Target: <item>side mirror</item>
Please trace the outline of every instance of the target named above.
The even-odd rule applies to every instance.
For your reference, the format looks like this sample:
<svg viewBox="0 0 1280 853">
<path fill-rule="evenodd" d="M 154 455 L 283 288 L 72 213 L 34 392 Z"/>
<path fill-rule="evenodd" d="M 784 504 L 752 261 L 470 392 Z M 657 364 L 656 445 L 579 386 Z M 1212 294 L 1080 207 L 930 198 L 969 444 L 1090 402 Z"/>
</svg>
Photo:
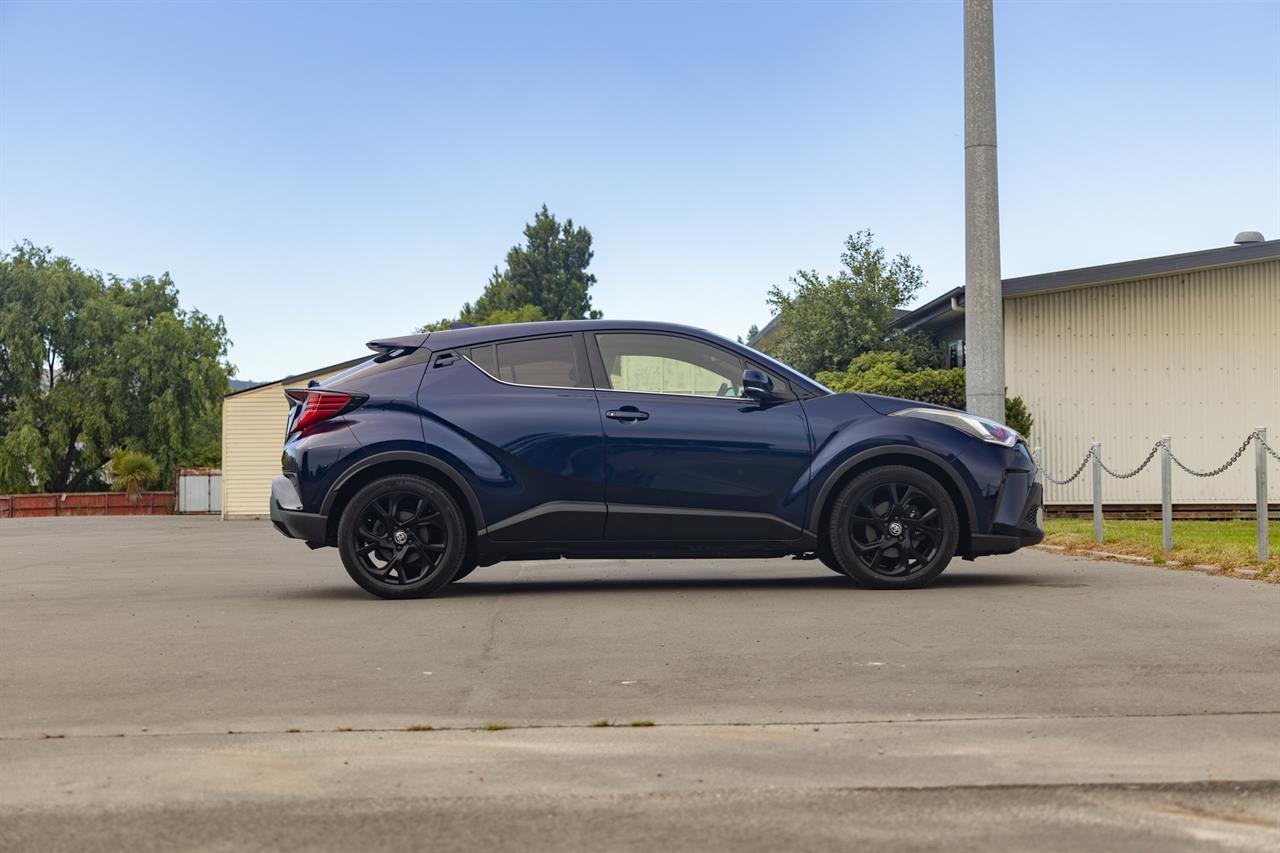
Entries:
<svg viewBox="0 0 1280 853">
<path fill-rule="evenodd" d="M 742 379 L 743 395 L 761 401 L 770 399 L 773 395 L 773 384 L 771 378 L 761 371 L 751 368 L 746 368 L 743 373 Z"/>
</svg>

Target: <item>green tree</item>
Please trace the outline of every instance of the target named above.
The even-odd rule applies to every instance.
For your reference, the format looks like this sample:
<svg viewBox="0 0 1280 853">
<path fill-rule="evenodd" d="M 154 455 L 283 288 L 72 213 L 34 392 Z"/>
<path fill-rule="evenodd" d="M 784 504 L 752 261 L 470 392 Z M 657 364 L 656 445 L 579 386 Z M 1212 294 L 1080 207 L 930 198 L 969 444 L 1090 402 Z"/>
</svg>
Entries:
<svg viewBox="0 0 1280 853">
<path fill-rule="evenodd" d="M 766 301 L 777 311 L 781 336 L 769 353 L 810 376 L 820 371 L 844 368 L 856 355 L 883 348 L 886 329 L 895 309 L 904 306 L 924 285 L 922 269 L 901 253 L 890 261 L 884 249 L 874 244 L 872 231 L 864 230 L 848 237 L 841 258 L 841 268 L 837 276 L 821 276 L 817 272 L 800 270 L 790 279 L 791 289 L 773 286 Z"/>
<path fill-rule="evenodd" d="M 159 466 L 153 458 L 144 453 L 121 449 L 112 454 L 109 464 L 112 490 L 125 491 L 131 503 L 136 504 L 145 489 L 155 481 L 159 474 Z"/>
<path fill-rule="evenodd" d="M 177 290 L 168 275 L 122 279 L 84 271 L 68 259 L 25 241 L 0 258 L 0 491 L 63 491 L 83 489 L 97 483 L 113 448 L 146 446 L 154 454 L 164 477 L 171 476 L 174 468 L 218 437 L 221 399 L 228 389 L 227 334 L 222 318 L 212 319 L 198 311 L 180 309 Z"/>
<path fill-rule="evenodd" d="M 520 321 L 596 318 L 602 314 L 591 307 L 590 289 L 597 278 L 586 270 L 593 257 L 591 233 L 584 227 L 575 227 L 571 218 L 561 224 L 545 205 L 524 229 L 525 244 L 511 247 L 507 254 L 505 270 L 495 267 L 488 284 L 474 304 L 469 302 L 463 305 L 457 320 L 445 319 L 422 327 L 422 331 L 439 330 L 457 322 L 479 325 Z"/>
</svg>

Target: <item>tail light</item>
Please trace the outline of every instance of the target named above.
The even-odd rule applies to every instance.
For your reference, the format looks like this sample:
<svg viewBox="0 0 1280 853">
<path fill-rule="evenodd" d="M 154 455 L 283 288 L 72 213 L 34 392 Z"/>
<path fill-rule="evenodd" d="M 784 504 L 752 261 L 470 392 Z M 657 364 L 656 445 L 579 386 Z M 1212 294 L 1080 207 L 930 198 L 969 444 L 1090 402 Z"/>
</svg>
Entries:
<svg viewBox="0 0 1280 853">
<path fill-rule="evenodd" d="M 288 389 L 284 392 L 294 406 L 301 407 L 288 430 L 289 435 L 299 433 L 316 424 L 353 410 L 362 404 L 368 398 L 364 395 L 356 395 L 343 392 L 317 389 Z"/>
</svg>

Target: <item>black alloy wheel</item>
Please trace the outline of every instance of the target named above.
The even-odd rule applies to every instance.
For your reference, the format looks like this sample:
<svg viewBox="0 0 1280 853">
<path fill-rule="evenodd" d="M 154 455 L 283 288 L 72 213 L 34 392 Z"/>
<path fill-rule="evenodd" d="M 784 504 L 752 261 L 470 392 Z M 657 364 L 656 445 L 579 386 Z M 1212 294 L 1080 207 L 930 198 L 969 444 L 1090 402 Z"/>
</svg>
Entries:
<svg viewBox="0 0 1280 853">
<path fill-rule="evenodd" d="M 452 497 L 434 482 L 417 476 L 392 476 L 377 480 L 361 489 L 346 506 L 339 524 L 339 546 L 343 562 L 349 574 L 362 588 L 380 597 L 397 599 L 427 596 L 452 581 L 464 566 L 467 547 L 467 532 L 461 513 Z"/>
<path fill-rule="evenodd" d="M 860 474 L 842 490 L 833 509 L 830 526 L 830 545 L 837 561 L 849 576 L 861 585 L 878 588 L 920 587 L 927 584 L 943 571 L 954 554 L 958 538 L 958 518 L 952 499 L 936 480 L 919 470 L 904 466 L 887 466 Z"/>
</svg>

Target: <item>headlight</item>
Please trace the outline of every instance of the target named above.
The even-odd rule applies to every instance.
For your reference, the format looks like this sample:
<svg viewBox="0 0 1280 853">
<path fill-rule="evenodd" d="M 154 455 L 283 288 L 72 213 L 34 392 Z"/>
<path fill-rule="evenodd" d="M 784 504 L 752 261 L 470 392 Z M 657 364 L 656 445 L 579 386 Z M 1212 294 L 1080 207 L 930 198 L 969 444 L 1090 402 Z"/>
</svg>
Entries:
<svg viewBox="0 0 1280 853">
<path fill-rule="evenodd" d="M 1017 431 L 998 423 L 969 413 L 927 408 L 910 408 L 894 411 L 891 415 L 912 417 L 930 420 L 951 426 L 983 441 L 1012 448 L 1023 438 Z"/>
</svg>

